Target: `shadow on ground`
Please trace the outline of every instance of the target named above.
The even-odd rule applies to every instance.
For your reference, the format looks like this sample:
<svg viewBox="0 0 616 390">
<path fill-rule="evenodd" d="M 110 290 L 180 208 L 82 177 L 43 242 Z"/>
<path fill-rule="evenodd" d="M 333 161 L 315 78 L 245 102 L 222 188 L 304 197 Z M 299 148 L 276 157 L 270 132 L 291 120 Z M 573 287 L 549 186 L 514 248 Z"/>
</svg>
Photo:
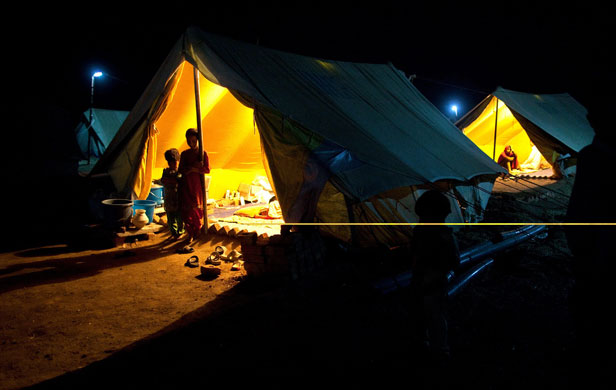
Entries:
<svg viewBox="0 0 616 390">
<path fill-rule="evenodd" d="M 170 247 L 167 243 L 163 242 L 159 244 L 148 247 L 128 249 L 119 249 L 115 254 L 110 256 L 107 252 L 69 258 L 64 257 L 32 262 L 25 261 L 5 267 L 0 272 L 2 278 L 2 284 L 0 284 L 0 294 L 16 289 L 54 283 L 60 283 L 92 276 L 97 274 L 107 269 L 125 266 L 132 264 L 157 260 L 162 254 L 173 253 L 180 243 Z M 70 248 L 60 247 L 62 248 L 44 248 L 27 251 L 18 252 L 16 256 L 22 256 L 26 258 L 30 256 L 53 255 L 70 252 Z M 26 270 L 35 270 L 27 273 L 18 273 Z M 2 276 L 17 273 L 16 275 L 2 277 Z"/>
<path fill-rule="evenodd" d="M 231 384 L 252 382 L 256 379 L 283 380 L 290 378 L 302 379 L 309 382 L 343 378 L 353 383 L 359 383 L 372 376 L 381 378 L 385 382 L 396 379 L 408 381 L 411 372 L 420 375 L 425 366 L 418 357 L 419 349 L 413 348 L 409 336 L 409 318 L 393 296 L 387 299 L 388 303 L 361 284 L 340 280 L 314 278 L 301 284 L 280 283 L 276 281 L 248 279 L 211 302 L 159 332 L 124 349 L 105 359 L 78 370 L 35 385 L 32 389 L 81 388 L 94 384 L 104 387 L 146 386 L 169 387 L 184 383 L 204 385 L 220 382 Z M 299 382 L 289 382 L 294 388 Z"/>
<path fill-rule="evenodd" d="M 566 388 L 570 368 L 571 325 L 567 317 L 567 290 L 570 285 L 570 258 L 562 250 L 566 244 L 560 230 L 552 230 L 545 241 L 532 242 L 496 257 L 494 266 L 473 281 L 451 300 L 450 327 L 452 360 L 445 366 L 433 365 L 411 337 L 415 324 L 404 289 L 385 296 L 376 294 L 363 273 L 357 273 L 344 262 L 331 261 L 329 269 L 300 283 L 245 280 L 224 294 L 157 333 L 122 350 L 101 361 L 30 387 L 35 389 L 103 387 L 176 388 L 222 384 L 227 386 L 281 383 L 292 388 L 312 384 L 341 384 L 346 387 L 378 383 L 379 387 L 402 384 L 414 388 L 450 388 L 461 385 L 478 389 L 539 388 Z M 491 209 L 498 211 L 491 219 L 502 222 L 505 211 L 519 214 L 525 203 L 519 203 L 509 211 L 510 200 L 505 193 L 490 200 Z M 373 272 L 379 257 L 364 255 L 366 260 L 351 259 L 354 265 L 362 262 Z M 537 208 L 547 209 L 546 203 L 537 202 Z M 539 213 L 529 206 L 529 216 Z"/>
</svg>

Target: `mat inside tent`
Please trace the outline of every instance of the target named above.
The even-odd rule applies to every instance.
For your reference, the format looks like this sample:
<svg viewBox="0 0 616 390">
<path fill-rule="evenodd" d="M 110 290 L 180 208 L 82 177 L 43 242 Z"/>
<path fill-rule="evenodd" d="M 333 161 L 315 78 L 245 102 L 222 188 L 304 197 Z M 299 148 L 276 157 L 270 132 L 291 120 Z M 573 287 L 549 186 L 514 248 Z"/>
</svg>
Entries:
<svg viewBox="0 0 616 390">
<path fill-rule="evenodd" d="M 526 178 L 544 178 L 546 179 L 554 177 L 554 172 L 552 168 L 546 168 L 538 170 L 512 170 L 512 173 L 514 176 Z"/>
</svg>

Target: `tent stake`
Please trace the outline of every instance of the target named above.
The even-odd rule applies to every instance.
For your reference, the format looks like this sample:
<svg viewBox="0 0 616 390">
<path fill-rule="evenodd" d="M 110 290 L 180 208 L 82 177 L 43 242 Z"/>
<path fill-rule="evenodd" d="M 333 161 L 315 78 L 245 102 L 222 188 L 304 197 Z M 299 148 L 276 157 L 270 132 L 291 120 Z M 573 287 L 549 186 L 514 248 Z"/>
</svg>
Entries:
<svg viewBox="0 0 616 390">
<path fill-rule="evenodd" d="M 194 83 L 195 95 L 196 109 L 197 127 L 199 146 L 199 161 L 203 162 L 203 137 L 201 119 L 200 99 L 200 95 L 199 72 L 196 66 L 193 66 L 194 74 Z M 203 231 L 207 232 L 208 228 L 207 205 L 207 196 L 205 184 L 205 179 L 204 175 L 200 175 L 203 197 L 202 201 L 203 213 L 204 217 L 203 226 Z"/>
<path fill-rule="evenodd" d="M 497 97 L 496 101 L 496 105 L 495 122 L 494 140 L 493 153 L 493 160 L 496 161 L 495 154 L 496 142 L 497 134 L 497 130 L 498 112 L 498 103 L 499 101 Z"/>
</svg>

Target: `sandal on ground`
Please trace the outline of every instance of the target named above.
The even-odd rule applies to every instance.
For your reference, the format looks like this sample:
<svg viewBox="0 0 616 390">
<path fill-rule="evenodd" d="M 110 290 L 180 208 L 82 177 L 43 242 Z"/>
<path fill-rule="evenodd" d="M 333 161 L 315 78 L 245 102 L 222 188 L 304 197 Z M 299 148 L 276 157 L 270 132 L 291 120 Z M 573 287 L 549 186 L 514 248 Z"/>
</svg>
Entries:
<svg viewBox="0 0 616 390">
<path fill-rule="evenodd" d="M 198 256 L 194 255 L 193 255 L 186 261 L 185 266 L 192 267 L 196 267 L 199 265 L 199 261 Z"/>
<path fill-rule="evenodd" d="M 177 250 L 177 253 L 184 254 L 190 253 L 194 252 L 194 248 L 191 247 L 187 245 Z"/>
<path fill-rule="evenodd" d="M 227 249 L 223 246 L 216 246 L 215 248 L 215 252 L 218 253 L 219 256 L 223 256 L 225 254 L 226 250 Z"/>
<path fill-rule="evenodd" d="M 225 260 L 231 262 L 235 263 L 242 258 L 242 254 L 236 250 L 232 250 Z"/>
<path fill-rule="evenodd" d="M 212 252 L 210 256 L 208 256 L 205 263 L 208 264 L 215 265 L 219 265 L 221 264 L 220 255 L 217 253 L 219 252 Z"/>
</svg>

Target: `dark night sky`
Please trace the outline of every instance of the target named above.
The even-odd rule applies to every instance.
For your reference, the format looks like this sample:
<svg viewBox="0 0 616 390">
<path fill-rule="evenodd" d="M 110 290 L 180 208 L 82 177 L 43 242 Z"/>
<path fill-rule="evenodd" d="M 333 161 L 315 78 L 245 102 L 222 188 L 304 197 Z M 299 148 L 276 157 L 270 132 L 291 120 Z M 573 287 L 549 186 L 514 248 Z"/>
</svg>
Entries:
<svg viewBox="0 0 616 390">
<path fill-rule="evenodd" d="M 462 115 L 498 86 L 521 91 L 540 93 L 569 92 L 582 101 L 589 81 L 613 77 L 613 60 L 608 59 L 613 37 L 606 10 L 586 2 L 574 5 L 547 6 L 544 1 L 529 7 L 498 3 L 487 6 L 452 5 L 434 2 L 430 5 L 389 6 L 385 3 L 339 8 L 297 6 L 269 7 L 261 5 L 241 6 L 194 6 L 175 1 L 166 9 L 150 5 L 139 11 L 107 3 L 96 9 L 74 9 L 38 8 L 20 28 L 8 31 L 17 53 L 28 65 L 19 67 L 31 82 L 18 84 L 18 109 L 27 111 L 37 99 L 49 110 L 62 112 L 76 123 L 78 115 L 89 107 L 91 73 L 96 68 L 114 77 L 97 78 L 95 89 L 95 107 L 130 110 L 175 42 L 189 25 L 196 25 L 207 31 L 272 48 L 325 59 L 379 63 L 390 62 L 408 75 L 417 74 L 415 85 L 440 109 L 446 112 L 450 103 L 457 102 Z M 51 112 L 46 118 L 59 116 Z"/>
</svg>

